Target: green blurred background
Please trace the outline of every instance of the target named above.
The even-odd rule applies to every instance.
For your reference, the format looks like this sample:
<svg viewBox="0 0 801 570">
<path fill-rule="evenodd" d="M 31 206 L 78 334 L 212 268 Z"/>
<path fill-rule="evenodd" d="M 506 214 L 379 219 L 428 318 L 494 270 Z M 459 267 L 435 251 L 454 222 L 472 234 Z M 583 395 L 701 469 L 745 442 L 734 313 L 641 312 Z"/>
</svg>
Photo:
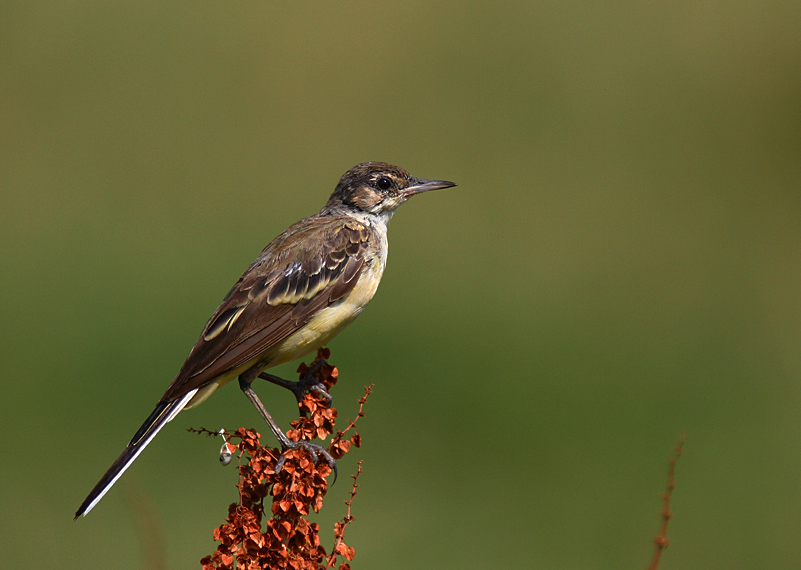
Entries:
<svg viewBox="0 0 801 570">
<path fill-rule="evenodd" d="M 211 535 L 235 497 L 236 470 L 217 466 L 218 442 L 185 433 L 186 427 L 262 426 L 254 409 L 233 386 L 170 424 L 87 519 L 72 522 L 74 510 L 141 423 L 173 377 L 212 310 L 261 248 L 289 224 L 319 209 L 345 169 L 366 159 L 395 162 L 420 177 L 454 179 L 460 187 L 413 199 L 392 221 L 390 262 L 379 292 L 367 312 L 330 346 L 342 379 L 334 394 L 342 417 L 353 417 L 365 383 L 376 382 L 361 428 L 365 446 L 340 462 L 341 475 L 319 520 L 328 548 L 358 459 L 365 463 L 347 542 L 356 548 L 355 568 L 644 568 L 651 556 L 668 459 L 682 429 L 688 432 L 663 568 L 793 568 L 801 556 L 801 63 L 801 5 L 797 2 L 548 2 L 497 3 L 5 2 L 0 8 L 0 237 L 2 241 L 0 358 L 5 457 L 0 467 L 1 557 L 6 568 L 192 568 L 215 547 Z M 257 388 L 285 426 L 292 418 L 292 396 L 267 384 Z M 143 516 L 153 526 L 150 535 L 136 526 Z M 296 364 L 278 370 L 291 377 Z"/>
</svg>

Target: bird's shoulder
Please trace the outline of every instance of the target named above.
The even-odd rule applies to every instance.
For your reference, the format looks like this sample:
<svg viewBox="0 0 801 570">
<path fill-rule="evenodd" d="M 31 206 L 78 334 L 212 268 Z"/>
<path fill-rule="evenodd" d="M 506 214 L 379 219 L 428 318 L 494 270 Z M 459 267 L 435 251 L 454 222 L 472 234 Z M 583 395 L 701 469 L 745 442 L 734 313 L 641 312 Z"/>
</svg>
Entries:
<svg viewBox="0 0 801 570">
<path fill-rule="evenodd" d="M 342 266 L 347 259 L 369 257 L 377 246 L 378 236 L 371 226 L 351 216 L 317 214 L 293 224 L 266 246 L 260 255 L 243 274 L 239 290 L 248 290 L 251 299 L 263 293 L 265 285 L 274 284 L 268 300 L 272 305 L 278 302 L 297 302 L 292 295 L 285 296 L 280 294 L 280 284 L 276 282 L 298 275 L 312 276 L 333 271 Z"/>
</svg>

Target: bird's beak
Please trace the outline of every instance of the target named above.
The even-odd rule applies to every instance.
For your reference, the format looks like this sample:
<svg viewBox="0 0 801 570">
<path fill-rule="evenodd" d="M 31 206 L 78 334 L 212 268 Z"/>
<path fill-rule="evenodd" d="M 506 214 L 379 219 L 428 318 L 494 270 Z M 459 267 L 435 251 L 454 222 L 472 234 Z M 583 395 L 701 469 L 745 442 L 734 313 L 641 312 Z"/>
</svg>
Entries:
<svg viewBox="0 0 801 570">
<path fill-rule="evenodd" d="M 402 190 L 401 193 L 404 198 L 408 198 L 413 195 L 428 191 L 458 186 L 454 182 L 439 180 L 435 180 L 415 179 L 412 185 Z"/>
</svg>

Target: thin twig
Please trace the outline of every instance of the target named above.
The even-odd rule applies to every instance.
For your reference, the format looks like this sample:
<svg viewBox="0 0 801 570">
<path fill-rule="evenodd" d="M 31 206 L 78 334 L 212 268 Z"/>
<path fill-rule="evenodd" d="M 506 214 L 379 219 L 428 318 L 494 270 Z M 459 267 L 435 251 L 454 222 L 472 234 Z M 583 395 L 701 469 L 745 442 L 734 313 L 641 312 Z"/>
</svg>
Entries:
<svg viewBox="0 0 801 570">
<path fill-rule="evenodd" d="M 355 420 L 349 420 L 349 424 L 343 431 L 337 431 L 338 435 L 343 435 L 356 426 L 358 419 L 364 417 L 363 409 L 366 402 L 367 398 L 372 392 L 373 386 L 374 388 L 374 383 L 371 382 L 368 386 L 365 387 L 365 394 L 359 401 L 359 409 Z"/>
<path fill-rule="evenodd" d="M 344 502 L 347 506 L 347 512 L 341 523 L 335 525 L 335 532 L 336 542 L 332 551 L 328 558 L 328 561 L 325 570 L 333 568 L 336 563 L 337 558 L 340 554 L 345 555 L 349 560 L 353 558 L 340 550 L 348 550 L 347 547 L 343 549 L 344 541 L 344 533 L 349 523 L 355 520 L 351 513 L 351 509 L 354 499 L 357 494 L 356 490 L 358 487 L 357 481 L 359 476 L 362 472 L 362 461 L 360 460 L 357 466 L 357 473 L 351 476 L 353 479 L 353 486 L 350 492 L 350 499 Z"/>
<path fill-rule="evenodd" d="M 659 535 L 655 538 L 655 550 L 651 565 L 648 568 L 648 570 L 657 570 L 663 551 L 668 545 L 669 541 L 667 537 L 667 532 L 668 524 L 672 516 L 670 509 L 670 503 L 673 491 L 675 487 L 675 470 L 677 462 L 682 453 L 684 443 L 686 439 L 686 433 L 682 433 L 676 446 L 674 455 L 669 462 L 668 475 L 668 480 L 665 492 L 663 493 L 664 507 L 662 513 L 662 523 Z"/>
</svg>

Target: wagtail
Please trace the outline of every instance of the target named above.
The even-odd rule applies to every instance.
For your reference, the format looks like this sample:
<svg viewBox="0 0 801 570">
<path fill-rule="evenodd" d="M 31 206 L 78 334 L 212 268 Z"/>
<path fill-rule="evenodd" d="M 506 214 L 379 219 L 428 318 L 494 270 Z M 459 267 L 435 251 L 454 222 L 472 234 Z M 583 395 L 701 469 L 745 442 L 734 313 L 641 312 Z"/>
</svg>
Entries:
<svg viewBox="0 0 801 570">
<path fill-rule="evenodd" d="M 327 343 L 358 316 L 374 295 L 385 268 L 388 250 L 387 225 L 397 208 L 410 197 L 421 192 L 457 186 L 451 181 L 416 179 L 403 169 L 386 163 L 370 162 L 355 166 L 343 175 L 329 200 L 319 213 L 295 223 L 271 242 L 241 276 L 209 320 L 177 375 L 125 449 L 92 490 L 77 511 L 75 517 L 88 514 L 161 429 L 181 411 L 199 405 L 219 387 L 238 377 L 240 387 L 265 419 L 284 451 L 301 446 L 334 461 L 320 445 L 289 440 L 264 407 L 251 386 L 256 377 L 293 389 L 298 400 L 307 389 L 318 391 L 330 399 L 323 386 L 312 381 L 291 382 L 269 374 L 264 370 L 302 357 Z"/>
</svg>

